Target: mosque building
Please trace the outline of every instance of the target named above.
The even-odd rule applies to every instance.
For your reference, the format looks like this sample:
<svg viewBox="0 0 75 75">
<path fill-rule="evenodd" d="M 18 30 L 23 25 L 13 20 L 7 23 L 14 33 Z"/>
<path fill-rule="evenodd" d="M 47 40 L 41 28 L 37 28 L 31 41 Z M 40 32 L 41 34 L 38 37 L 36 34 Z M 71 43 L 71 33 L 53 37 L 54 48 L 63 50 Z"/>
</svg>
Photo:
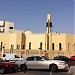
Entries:
<svg viewBox="0 0 75 75">
<path fill-rule="evenodd" d="M 0 56 L 2 56 L 4 52 L 5 53 L 15 53 L 19 55 L 20 56 L 26 57 L 32 55 L 44 55 L 50 57 L 48 58 L 53 58 L 54 56 L 61 55 L 65 55 L 69 57 L 69 56 L 74 55 L 75 55 L 75 35 L 66 33 L 62 33 L 52 32 L 52 27 L 51 14 L 48 14 L 47 17 L 46 28 L 46 32 L 44 33 L 34 33 L 31 31 L 15 30 L 14 27 L 14 23 L 12 22 L 0 21 Z"/>
</svg>

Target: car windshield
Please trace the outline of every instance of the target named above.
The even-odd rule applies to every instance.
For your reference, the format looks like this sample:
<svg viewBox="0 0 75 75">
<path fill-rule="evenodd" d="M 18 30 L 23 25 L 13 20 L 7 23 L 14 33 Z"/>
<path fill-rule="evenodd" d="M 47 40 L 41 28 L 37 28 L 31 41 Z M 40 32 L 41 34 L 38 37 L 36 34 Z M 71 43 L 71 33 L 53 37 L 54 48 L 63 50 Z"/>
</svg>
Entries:
<svg viewBox="0 0 75 75">
<path fill-rule="evenodd" d="M 75 57 L 75 56 L 71 56 L 74 57 Z"/>
<path fill-rule="evenodd" d="M 6 61 L 0 58 L 0 62 L 4 62 Z"/>
<path fill-rule="evenodd" d="M 21 58 L 19 56 L 15 55 L 15 58 Z"/>
<path fill-rule="evenodd" d="M 48 57 L 42 56 L 45 60 L 50 60 Z"/>
<path fill-rule="evenodd" d="M 64 56 L 60 56 L 63 58 L 67 58 L 69 57 Z"/>
</svg>

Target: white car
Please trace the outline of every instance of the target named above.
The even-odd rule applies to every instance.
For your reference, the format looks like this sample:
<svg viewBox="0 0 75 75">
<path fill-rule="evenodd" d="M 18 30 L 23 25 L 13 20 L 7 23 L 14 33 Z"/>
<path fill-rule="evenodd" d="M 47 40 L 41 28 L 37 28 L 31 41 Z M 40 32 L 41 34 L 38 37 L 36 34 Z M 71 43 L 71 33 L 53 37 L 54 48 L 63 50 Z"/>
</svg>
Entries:
<svg viewBox="0 0 75 75">
<path fill-rule="evenodd" d="M 21 58 L 16 54 L 8 53 L 4 53 L 2 59 L 7 61 L 14 62 L 19 60 L 23 60 L 23 58 Z"/>
<path fill-rule="evenodd" d="M 57 60 L 51 60 L 44 56 L 29 56 L 31 57 L 27 57 L 25 60 L 21 61 L 16 61 L 16 64 L 20 64 L 19 65 L 21 69 L 22 70 L 24 66 L 23 67 L 23 63 L 26 63 L 26 68 L 29 69 L 49 69 L 49 70 L 54 72 L 58 70 L 59 69 L 68 69 L 68 64 L 65 63 L 65 61 Z"/>
</svg>

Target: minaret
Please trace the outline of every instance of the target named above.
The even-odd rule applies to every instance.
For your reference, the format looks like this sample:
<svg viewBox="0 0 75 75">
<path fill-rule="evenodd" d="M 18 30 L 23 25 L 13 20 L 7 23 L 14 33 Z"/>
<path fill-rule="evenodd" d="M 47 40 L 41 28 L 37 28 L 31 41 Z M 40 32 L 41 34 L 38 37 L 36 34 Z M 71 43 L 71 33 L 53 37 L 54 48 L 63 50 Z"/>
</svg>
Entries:
<svg viewBox="0 0 75 75">
<path fill-rule="evenodd" d="M 46 38 L 47 36 L 46 40 L 47 50 L 50 50 L 49 57 L 50 58 L 52 59 L 53 57 L 52 44 L 52 26 L 53 28 L 51 20 L 51 14 L 48 14 L 47 16 L 46 29 L 47 29 L 46 34 Z"/>
<path fill-rule="evenodd" d="M 52 24 L 51 19 L 51 14 L 48 14 L 47 17 L 46 27 L 47 31 L 45 31 L 49 34 L 51 31 Z"/>
</svg>

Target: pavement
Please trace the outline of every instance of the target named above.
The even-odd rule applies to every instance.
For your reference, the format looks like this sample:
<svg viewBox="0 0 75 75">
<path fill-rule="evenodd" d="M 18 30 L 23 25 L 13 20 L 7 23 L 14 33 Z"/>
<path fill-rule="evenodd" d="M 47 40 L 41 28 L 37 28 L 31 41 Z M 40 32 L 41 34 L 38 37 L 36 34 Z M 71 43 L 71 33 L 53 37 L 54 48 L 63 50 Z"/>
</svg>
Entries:
<svg viewBox="0 0 75 75">
<path fill-rule="evenodd" d="M 70 65 L 71 65 L 69 71 L 59 71 L 54 73 L 48 72 L 50 71 L 45 71 L 33 70 L 29 71 L 31 70 L 24 72 L 26 73 L 19 71 L 18 71 L 15 73 L 13 73 L 1 74 L 0 75 L 75 75 L 75 61 L 72 61 Z"/>
</svg>

